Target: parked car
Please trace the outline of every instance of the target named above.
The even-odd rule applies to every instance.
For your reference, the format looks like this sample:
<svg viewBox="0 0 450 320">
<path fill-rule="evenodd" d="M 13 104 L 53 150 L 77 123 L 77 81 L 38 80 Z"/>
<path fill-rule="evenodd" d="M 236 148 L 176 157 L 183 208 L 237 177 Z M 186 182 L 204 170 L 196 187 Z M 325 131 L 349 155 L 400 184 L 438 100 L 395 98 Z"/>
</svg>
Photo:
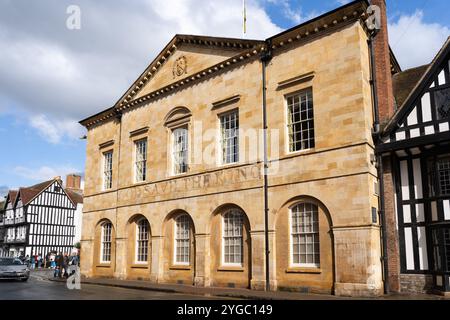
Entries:
<svg viewBox="0 0 450 320">
<path fill-rule="evenodd" d="M 20 259 L 16 258 L 0 258 L 0 279 L 17 279 L 23 281 L 27 281 L 30 275 L 30 271 L 26 264 L 23 263 Z"/>
</svg>

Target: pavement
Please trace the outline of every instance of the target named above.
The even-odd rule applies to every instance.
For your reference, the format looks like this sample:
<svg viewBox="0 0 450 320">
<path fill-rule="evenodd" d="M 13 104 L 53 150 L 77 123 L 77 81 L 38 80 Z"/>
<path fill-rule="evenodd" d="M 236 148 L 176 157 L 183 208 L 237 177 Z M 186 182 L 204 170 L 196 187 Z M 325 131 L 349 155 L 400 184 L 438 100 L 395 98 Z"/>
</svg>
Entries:
<svg viewBox="0 0 450 320">
<path fill-rule="evenodd" d="M 151 292 L 157 292 L 166 294 L 167 299 L 171 299 L 179 294 L 191 297 L 215 299 L 238 299 L 261 300 L 357 300 L 449 300 L 449 298 L 437 295 L 425 294 L 393 294 L 370 298 L 364 297 L 340 297 L 332 295 L 291 292 L 282 291 L 268 292 L 234 288 L 202 287 L 174 284 L 156 284 L 148 281 L 136 280 L 124 280 L 105 278 L 83 278 L 80 280 L 83 291 L 86 286 L 99 286 Z M 65 279 L 54 278 L 52 271 L 47 270 L 43 271 L 33 271 L 33 275 L 52 282 L 66 282 Z"/>
</svg>

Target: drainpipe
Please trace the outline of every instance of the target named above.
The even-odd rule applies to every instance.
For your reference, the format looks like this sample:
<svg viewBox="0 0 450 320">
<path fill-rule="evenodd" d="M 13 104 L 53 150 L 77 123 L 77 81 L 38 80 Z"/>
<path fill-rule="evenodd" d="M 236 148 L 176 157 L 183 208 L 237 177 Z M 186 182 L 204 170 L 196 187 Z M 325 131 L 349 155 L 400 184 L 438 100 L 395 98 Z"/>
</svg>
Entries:
<svg viewBox="0 0 450 320">
<path fill-rule="evenodd" d="M 120 169 L 120 158 L 121 142 L 122 116 L 122 112 L 120 111 L 115 110 L 115 117 L 116 119 L 119 123 L 119 129 L 118 150 L 117 178 L 116 193 L 116 198 L 115 219 L 115 237 L 114 246 L 115 248 L 114 253 L 115 257 L 114 269 L 113 274 L 115 274 L 117 270 L 117 245 L 118 215 L 118 202 L 119 198 L 118 195 L 119 191 Z"/>
<path fill-rule="evenodd" d="M 266 93 L 267 89 L 266 84 L 266 69 L 267 65 L 272 58 L 272 48 L 271 40 L 266 40 L 266 50 L 263 51 L 260 56 L 260 59 L 262 63 L 262 91 L 263 125 L 263 132 L 264 154 L 263 165 L 264 173 L 263 171 L 264 181 L 263 187 L 264 191 L 264 223 L 265 245 L 265 271 L 266 291 L 270 291 L 270 266 L 269 231 L 269 216 L 268 193 L 268 162 L 267 139 L 267 110 Z"/>
<path fill-rule="evenodd" d="M 383 265 L 382 271 L 384 291 L 385 295 L 390 293 L 389 285 L 389 273 L 387 251 L 387 246 L 385 210 L 384 191 L 383 162 L 381 154 L 376 155 L 376 165 L 379 182 L 379 213 L 382 232 L 381 236 L 382 246 L 382 254 L 381 258 Z M 375 60 L 375 56 L 373 42 L 374 39 L 377 34 L 377 31 L 373 31 L 370 35 L 368 42 L 370 52 L 371 74 L 371 88 L 373 101 L 374 119 L 374 125 L 372 131 L 372 136 L 375 144 L 378 144 L 381 135 L 380 128 L 378 97 Z"/>
</svg>

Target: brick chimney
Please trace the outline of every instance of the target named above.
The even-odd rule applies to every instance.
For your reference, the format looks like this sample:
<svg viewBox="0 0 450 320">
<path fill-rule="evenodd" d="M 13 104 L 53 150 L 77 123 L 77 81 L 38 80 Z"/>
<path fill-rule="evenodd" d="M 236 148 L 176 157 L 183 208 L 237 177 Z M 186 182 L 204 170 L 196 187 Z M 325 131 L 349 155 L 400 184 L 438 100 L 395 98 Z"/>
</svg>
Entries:
<svg viewBox="0 0 450 320">
<path fill-rule="evenodd" d="M 394 101 L 392 79 L 391 71 L 390 54 L 388 34 L 387 17 L 386 3 L 385 0 L 372 0 L 371 4 L 379 7 L 381 16 L 381 28 L 376 35 L 373 42 L 375 58 L 376 88 L 378 96 L 378 100 L 379 120 L 381 124 L 384 123 L 390 119 L 394 113 Z"/>
<path fill-rule="evenodd" d="M 80 190 L 81 186 L 81 176 L 74 174 L 68 174 L 66 178 L 66 188 L 71 189 Z"/>
</svg>

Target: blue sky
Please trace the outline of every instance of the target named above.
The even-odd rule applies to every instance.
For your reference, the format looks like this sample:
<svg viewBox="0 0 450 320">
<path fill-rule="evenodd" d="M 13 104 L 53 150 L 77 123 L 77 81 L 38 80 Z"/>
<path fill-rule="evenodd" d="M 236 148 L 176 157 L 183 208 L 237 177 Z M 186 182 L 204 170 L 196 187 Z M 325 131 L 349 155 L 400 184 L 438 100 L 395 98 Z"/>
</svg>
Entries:
<svg viewBox="0 0 450 320">
<path fill-rule="evenodd" d="M 199 0 L 94 1 L 84 0 L 43 0 L 39 1 L 21 0 L 0 0 L 0 130 L 4 143 L 0 161 L 0 195 L 8 188 L 31 185 L 58 175 L 83 172 L 85 157 L 85 141 L 78 138 L 86 133 L 77 121 L 113 104 L 175 33 L 241 37 L 241 0 L 226 0 L 206 1 L 199 5 Z M 447 0 L 387 0 L 391 44 L 403 68 L 428 63 L 450 34 L 449 4 Z M 349 1 L 341 0 L 247 0 L 248 24 L 248 38 L 262 39 L 333 9 Z M 81 12 L 81 30 L 69 30 L 64 26 L 67 18 L 66 8 L 72 4 L 79 5 Z"/>
</svg>

